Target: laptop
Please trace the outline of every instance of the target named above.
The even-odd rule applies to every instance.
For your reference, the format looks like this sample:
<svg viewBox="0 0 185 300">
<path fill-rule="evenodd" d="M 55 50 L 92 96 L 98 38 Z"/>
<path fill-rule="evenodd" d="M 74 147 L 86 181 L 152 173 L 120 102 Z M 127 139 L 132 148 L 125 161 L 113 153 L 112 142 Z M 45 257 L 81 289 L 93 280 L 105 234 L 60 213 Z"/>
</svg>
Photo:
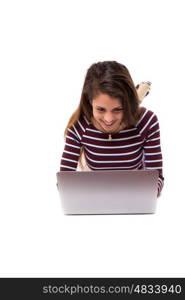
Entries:
<svg viewBox="0 0 185 300">
<path fill-rule="evenodd" d="M 102 171 L 62 171 L 57 173 L 57 184 L 60 197 L 64 213 L 67 215 L 82 215 L 111 214 L 152 214 L 156 212 L 157 194 L 158 170 L 110 170 L 106 171 L 100 170 Z"/>
</svg>

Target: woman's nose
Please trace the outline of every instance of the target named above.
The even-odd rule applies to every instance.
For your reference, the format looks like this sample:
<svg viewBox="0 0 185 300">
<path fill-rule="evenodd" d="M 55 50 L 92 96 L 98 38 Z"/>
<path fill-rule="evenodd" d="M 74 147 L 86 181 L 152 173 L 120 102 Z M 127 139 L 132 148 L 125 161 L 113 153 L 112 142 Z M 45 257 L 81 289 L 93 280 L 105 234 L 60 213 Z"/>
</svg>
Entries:
<svg viewBox="0 0 185 300">
<path fill-rule="evenodd" d="M 109 123 L 113 122 L 113 118 L 112 114 L 106 114 L 104 117 L 105 122 Z"/>
</svg>

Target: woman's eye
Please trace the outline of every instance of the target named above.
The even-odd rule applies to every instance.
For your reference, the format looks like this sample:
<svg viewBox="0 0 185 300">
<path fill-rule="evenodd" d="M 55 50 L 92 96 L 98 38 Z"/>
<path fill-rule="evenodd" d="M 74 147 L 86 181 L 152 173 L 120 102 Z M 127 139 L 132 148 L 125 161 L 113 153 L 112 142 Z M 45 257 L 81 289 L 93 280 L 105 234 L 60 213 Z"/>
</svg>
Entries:
<svg viewBox="0 0 185 300">
<path fill-rule="evenodd" d="M 123 108 L 119 108 L 121 109 L 116 109 L 112 111 L 114 112 L 119 112 L 123 111 Z M 104 112 L 106 110 L 103 108 L 98 108 L 96 109 L 100 112 Z"/>
<path fill-rule="evenodd" d="M 114 110 L 117 112 L 123 111 L 123 108 L 121 108 L 119 109 Z"/>
</svg>

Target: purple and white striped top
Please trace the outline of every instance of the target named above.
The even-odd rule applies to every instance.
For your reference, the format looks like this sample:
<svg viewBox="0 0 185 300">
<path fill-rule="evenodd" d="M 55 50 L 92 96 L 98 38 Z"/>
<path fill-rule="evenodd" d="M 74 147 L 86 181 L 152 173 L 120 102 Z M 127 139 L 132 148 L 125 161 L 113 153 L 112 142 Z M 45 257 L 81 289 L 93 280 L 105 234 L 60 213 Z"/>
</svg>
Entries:
<svg viewBox="0 0 185 300">
<path fill-rule="evenodd" d="M 80 154 L 80 150 L 83 145 L 84 153 L 88 167 L 92 170 L 121 170 L 144 169 L 150 170 L 151 169 L 155 169 L 159 171 L 158 186 L 158 196 L 159 196 L 163 187 L 164 181 L 162 166 L 163 166 L 160 142 L 160 130 L 157 116 L 153 112 L 142 107 L 142 114 L 136 125 L 125 129 L 111 135 L 113 139 L 109 140 L 109 134 L 98 130 L 83 114 L 79 119 L 71 128 L 68 128 L 66 138 L 64 149 L 61 160 L 60 171 L 73 171 L 77 169 L 78 162 Z"/>
</svg>

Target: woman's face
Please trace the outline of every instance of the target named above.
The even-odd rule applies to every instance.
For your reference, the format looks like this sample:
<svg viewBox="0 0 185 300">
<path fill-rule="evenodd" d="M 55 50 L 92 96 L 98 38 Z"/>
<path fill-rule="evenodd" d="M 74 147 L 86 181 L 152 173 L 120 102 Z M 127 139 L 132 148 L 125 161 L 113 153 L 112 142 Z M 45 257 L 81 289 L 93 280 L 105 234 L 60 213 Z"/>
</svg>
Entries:
<svg viewBox="0 0 185 300">
<path fill-rule="evenodd" d="M 124 114 L 123 111 L 123 106 L 121 100 L 117 98 L 113 98 L 106 94 L 100 93 L 97 97 L 92 100 L 93 116 L 94 119 L 96 123 L 101 126 L 105 132 L 111 133 L 115 132 L 119 129 L 121 122 L 122 124 Z"/>
</svg>

